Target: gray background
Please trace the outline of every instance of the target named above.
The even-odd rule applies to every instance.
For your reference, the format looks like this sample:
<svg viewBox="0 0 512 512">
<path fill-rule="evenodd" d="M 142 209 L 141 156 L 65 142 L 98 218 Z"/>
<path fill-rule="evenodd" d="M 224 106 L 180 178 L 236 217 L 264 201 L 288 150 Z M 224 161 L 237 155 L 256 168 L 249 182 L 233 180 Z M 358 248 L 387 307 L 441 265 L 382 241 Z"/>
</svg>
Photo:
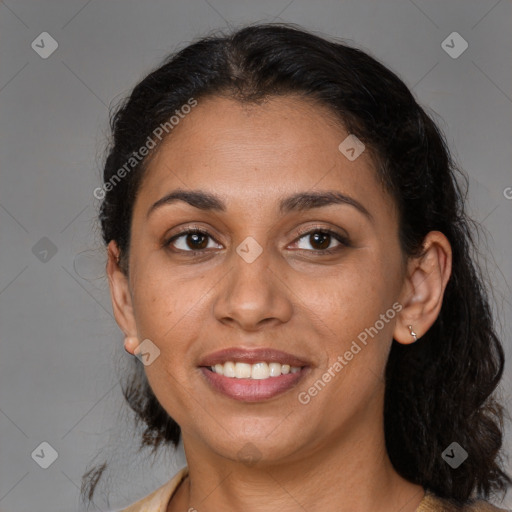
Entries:
<svg viewBox="0 0 512 512">
<path fill-rule="evenodd" d="M 505 196 L 512 191 L 511 159 L 512 92 L 511 88 L 512 10 L 511 0 L 421 0 L 365 1 L 250 0 L 134 1 L 129 0 L 49 1 L 6 0 L 0 3 L 0 50 L 1 168 L 0 209 L 1 237 L 0 298 L 1 316 L 0 401 L 0 511 L 6 512 L 79 510 L 78 493 L 82 474 L 97 452 L 109 456 L 119 449 L 112 461 L 110 509 L 100 493 L 92 510 L 119 509 L 167 481 L 184 462 L 183 453 L 160 455 L 153 467 L 137 452 L 138 435 L 120 426 L 129 422 L 114 369 L 127 364 L 121 334 L 113 319 L 104 272 L 104 257 L 95 220 L 97 201 L 91 193 L 97 187 L 108 124 L 108 107 L 120 99 L 169 52 L 214 29 L 258 21 L 285 21 L 299 24 L 322 35 L 343 37 L 373 54 L 401 76 L 414 91 L 422 104 L 435 112 L 458 161 L 470 176 L 470 211 L 488 232 L 488 249 L 482 248 L 490 269 L 501 328 L 509 360 L 501 392 L 510 406 L 512 391 L 512 321 L 510 298 L 512 201 Z M 455 30 L 470 44 L 467 50 L 455 60 L 444 51 L 440 43 Z M 58 458 L 43 470 L 30 455 L 45 440 L 58 452 Z M 45 60 L 30 45 L 43 32 L 49 32 L 60 46 Z M 501 506 L 512 507 L 512 493 Z M 507 453 L 512 451 L 509 430 Z"/>
</svg>

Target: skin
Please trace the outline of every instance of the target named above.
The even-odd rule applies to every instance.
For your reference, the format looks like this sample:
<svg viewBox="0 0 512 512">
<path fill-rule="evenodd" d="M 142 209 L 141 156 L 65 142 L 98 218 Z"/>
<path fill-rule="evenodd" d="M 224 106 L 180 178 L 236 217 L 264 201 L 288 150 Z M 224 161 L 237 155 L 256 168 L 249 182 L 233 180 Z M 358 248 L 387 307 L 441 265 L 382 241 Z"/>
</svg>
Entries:
<svg viewBox="0 0 512 512">
<path fill-rule="evenodd" d="M 351 163 L 337 148 L 349 133 L 334 121 L 328 109 L 297 97 L 286 95 L 251 107 L 223 97 L 206 98 L 177 126 L 152 159 L 134 205 L 128 277 L 117 264 L 119 252 L 115 242 L 109 244 L 108 274 L 115 317 L 126 337 L 125 346 L 132 353 L 143 339 L 151 339 L 161 353 L 145 370 L 154 393 L 167 412 L 180 426 L 190 474 L 170 500 L 167 511 L 269 510 L 292 511 L 415 511 L 425 490 L 401 478 L 392 466 L 385 448 L 383 425 L 384 369 L 393 338 L 404 345 L 414 342 L 408 324 L 420 338 L 437 318 L 451 269 L 451 246 L 443 234 L 431 231 L 425 239 L 423 257 L 406 259 L 398 241 L 398 219 L 393 201 L 378 182 L 368 150 Z M 237 402 L 211 390 L 198 367 L 201 358 L 219 349 L 234 347 L 270 347 L 289 352 L 309 361 L 312 369 L 295 388 L 269 400 L 256 403 Z M 297 393 L 308 390 L 349 348 L 360 333 L 373 324 L 397 302 L 403 307 L 306 406 L 298 402 Z M 296 192 L 338 191 L 358 201 L 369 212 L 371 219 L 350 204 L 338 204 L 280 214 L 278 201 Z M 225 211 L 205 211 L 178 200 L 147 214 L 154 202 L 177 189 L 212 192 L 226 204 Z M 209 232 L 200 255 L 190 255 L 195 242 L 185 235 L 166 248 L 164 242 L 191 224 Z M 333 237 L 323 245 L 297 230 L 332 229 L 351 240 L 347 247 Z M 235 250 L 250 235 L 264 250 L 254 262 L 248 264 Z M 239 451 L 250 445 L 259 459 L 252 465 L 240 459 Z M 325 246 L 336 250 L 331 255 L 322 254 Z"/>
</svg>

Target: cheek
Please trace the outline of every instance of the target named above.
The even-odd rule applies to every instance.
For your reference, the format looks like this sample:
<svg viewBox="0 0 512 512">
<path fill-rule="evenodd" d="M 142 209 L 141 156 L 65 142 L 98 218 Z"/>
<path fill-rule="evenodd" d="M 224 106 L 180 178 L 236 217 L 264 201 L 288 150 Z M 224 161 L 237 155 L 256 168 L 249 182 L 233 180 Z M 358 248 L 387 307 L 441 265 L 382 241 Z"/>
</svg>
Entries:
<svg viewBox="0 0 512 512">
<path fill-rule="evenodd" d="M 211 279 L 206 276 L 201 276 L 182 278 L 176 276 L 171 269 L 166 268 L 160 271 L 154 266 L 147 265 L 145 274 L 140 273 L 138 281 L 134 286 L 134 310 L 138 332 L 141 339 L 147 338 L 157 345 L 164 360 L 180 360 L 180 367 L 186 365 L 190 353 L 189 348 L 200 336 L 201 330 L 207 320 L 208 310 L 208 304 L 215 289 L 215 284 L 218 280 L 212 274 Z M 174 370 L 178 367 L 173 365 Z"/>
<path fill-rule="evenodd" d="M 139 335 L 150 339 L 160 346 L 166 337 L 172 333 L 173 326 L 186 315 L 187 311 L 197 300 L 197 296 L 194 292 L 193 282 L 185 287 L 180 287 L 171 279 L 154 271 L 154 269 L 141 276 L 134 288 L 134 311 Z"/>
<path fill-rule="evenodd" d="M 204 318 L 203 303 L 208 286 L 203 286 L 204 280 L 178 280 L 168 272 L 157 272 L 155 267 L 150 267 L 144 276 L 141 272 L 137 283 L 134 287 L 134 309 L 137 327 L 140 340 L 149 339 L 159 348 L 159 355 L 153 362 L 145 367 L 146 376 L 155 395 L 171 416 L 183 426 L 189 420 L 183 411 L 187 411 L 190 404 L 190 396 L 194 396 L 194 389 L 189 387 L 191 356 L 190 347 L 198 337 L 202 323 L 198 317 Z"/>
<path fill-rule="evenodd" d="M 351 348 L 353 341 L 362 346 L 356 358 L 368 365 L 372 358 L 377 363 L 386 357 L 392 336 L 396 313 L 392 307 L 400 288 L 400 274 L 396 264 L 391 266 L 386 264 L 386 258 L 360 254 L 352 264 L 340 270 L 337 276 L 325 281 L 323 286 L 310 286 L 308 293 L 310 299 L 308 305 L 323 322 L 329 343 L 328 349 L 331 361 Z"/>
</svg>

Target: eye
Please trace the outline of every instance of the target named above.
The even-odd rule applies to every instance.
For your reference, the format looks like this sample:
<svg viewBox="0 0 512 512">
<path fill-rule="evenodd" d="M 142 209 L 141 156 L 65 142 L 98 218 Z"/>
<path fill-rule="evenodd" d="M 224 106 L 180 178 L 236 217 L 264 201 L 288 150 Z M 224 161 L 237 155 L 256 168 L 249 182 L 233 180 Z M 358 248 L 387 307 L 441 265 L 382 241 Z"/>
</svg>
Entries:
<svg viewBox="0 0 512 512">
<path fill-rule="evenodd" d="M 300 238 L 294 243 L 297 249 L 315 253 L 326 254 L 330 254 L 350 245 L 348 238 L 341 234 L 331 230 L 323 228 L 315 228 L 301 234 Z M 178 234 L 173 236 L 164 243 L 165 246 L 170 248 L 176 252 L 185 252 L 195 254 L 200 253 L 204 253 L 207 249 L 222 248 L 207 231 L 197 228 L 190 228 L 182 231 Z"/>
<path fill-rule="evenodd" d="M 350 244 L 346 237 L 334 231 L 326 229 L 318 229 L 318 228 L 309 231 L 301 235 L 301 236 L 296 243 L 298 249 L 328 254 L 336 252 L 344 247 L 348 247 Z"/>
<path fill-rule="evenodd" d="M 200 229 L 194 228 L 196 229 L 188 229 L 183 231 L 179 234 L 175 235 L 165 242 L 165 246 L 170 246 L 174 249 L 185 252 L 204 252 L 205 249 L 216 248 L 222 248 L 221 244 L 217 244 L 208 232 Z M 210 240 L 213 244 L 213 247 L 210 243 Z"/>
</svg>

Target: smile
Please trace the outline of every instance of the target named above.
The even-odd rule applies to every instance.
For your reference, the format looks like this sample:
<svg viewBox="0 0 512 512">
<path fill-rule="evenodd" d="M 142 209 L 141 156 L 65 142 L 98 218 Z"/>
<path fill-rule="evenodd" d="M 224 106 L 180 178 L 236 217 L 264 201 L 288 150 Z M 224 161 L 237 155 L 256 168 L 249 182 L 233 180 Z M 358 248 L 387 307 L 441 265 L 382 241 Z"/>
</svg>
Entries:
<svg viewBox="0 0 512 512">
<path fill-rule="evenodd" d="M 267 400 L 286 392 L 297 385 L 311 370 L 311 362 L 298 356 L 268 347 L 252 348 L 232 347 L 215 352 L 203 358 L 198 365 L 208 387 L 213 392 L 238 401 L 251 402 L 257 402 Z"/>
<path fill-rule="evenodd" d="M 251 364 L 239 362 L 228 361 L 222 364 L 220 363 L 210 367 L 211 371 L 228 378 L 264 380 L 263 379 L 273 378 L 292 373 L 299 373 L 302 367 L 292 366 L 275 362 L 259 362 L 255 364 Z"/>
</svg>

